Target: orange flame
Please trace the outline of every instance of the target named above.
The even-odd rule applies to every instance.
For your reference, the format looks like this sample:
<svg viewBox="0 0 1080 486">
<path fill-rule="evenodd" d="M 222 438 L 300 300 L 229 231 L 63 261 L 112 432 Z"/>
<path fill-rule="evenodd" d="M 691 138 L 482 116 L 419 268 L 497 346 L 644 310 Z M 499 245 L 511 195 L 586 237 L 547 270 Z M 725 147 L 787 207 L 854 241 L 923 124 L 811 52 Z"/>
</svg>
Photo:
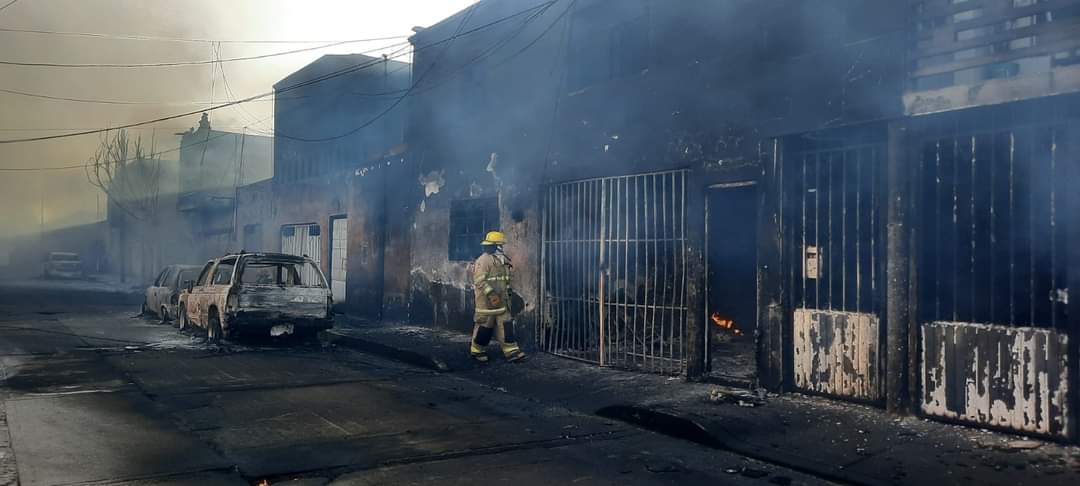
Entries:
<svg viewBox="0 0 1080 486">
<path fill-rule="evenodd" d="M 720 328 L 727 330 L 736 336 L 740 336 L 744 333 L 735 326 L 735 322 L 722 316 L 719 312 L 714 312 L 711 316 L 711 320 Z"/>
</svg>

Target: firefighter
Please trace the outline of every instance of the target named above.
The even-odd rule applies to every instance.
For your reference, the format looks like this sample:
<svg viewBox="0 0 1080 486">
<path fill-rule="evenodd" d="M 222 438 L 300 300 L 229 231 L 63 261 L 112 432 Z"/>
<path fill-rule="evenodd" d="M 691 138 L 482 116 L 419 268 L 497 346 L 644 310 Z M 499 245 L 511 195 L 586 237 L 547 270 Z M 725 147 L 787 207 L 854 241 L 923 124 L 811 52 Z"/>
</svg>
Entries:
<svg viewBox="0 0 1080 486">
<path fill-rule="evenodd" d="M 493 337 L 499 344 L 506 359 L 512 362 L 524 360 L 526 356 L 517 343 L 513 320 L 510 309 L 511 301 L 511 273 L 512 267 L 509 257 L 501 250 L 505 242 L 505 235 L 497 231 L 488 232 L 482 243 L 483 254 L 476 260 L 473 271 L 473 279 L 475 291 L 475 305 L 473 337 L 470 348 L 470 355 L 474 360 L 483 363 L 488 361 L 485 349 Z"/>
</svg>

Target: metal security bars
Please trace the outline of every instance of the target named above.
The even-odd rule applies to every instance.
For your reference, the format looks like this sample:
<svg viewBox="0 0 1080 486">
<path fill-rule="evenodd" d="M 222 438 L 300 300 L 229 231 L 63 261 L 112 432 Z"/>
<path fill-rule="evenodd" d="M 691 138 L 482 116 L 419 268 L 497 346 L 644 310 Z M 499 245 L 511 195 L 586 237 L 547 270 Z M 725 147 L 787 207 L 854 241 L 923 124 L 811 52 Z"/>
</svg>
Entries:
<svg viewBox="0 0 1080 486">
<path fill-rule="evenodd" d="M 791 144 L 793 148 L 786 158 L 784 173 L 785 205 L 785 232 L 788 236 L 788 276 L 793 305 L 797 308 L 865 313 L 877 313 L 884 247 L 881 203 L 883 191 L 882 179 L 885 148 L 883 134 L 870 130 L 859 133 L 809 134 Z"/>
<path fill-rule="evenodd" d="M 802 390 L 870 402 L 881 399 L 882 381 L 881 322 L 885 248 L 883 230 L 884 163 L 886 151 L 886 131 L 884 126 L 872 125 L 804 134 L 788 139 L 783 168 L 784 275 L 792 310 L 792 367 L 794 385 Z"/>
<path fill-rule="evenodd" d="M 674 374 L 684 372 L 686 364 L 686 171 L 670 171 L 650 174 L 591 179 L 550 185 L 546 190 L 544 210 L 541 285 L 543 291 L 542 324 L 537 331 L 540 348 L 555 355 L 611 366 Z"/>
<path fill-rule="evenodd" d="M 1064 204 L 1071 194 L 1076 161 L 1064 156 L 1067 141 L 1065 124 L 1046 117 L 1024 121 L 1013 120 L 1005 109 L 964 118 L 960 116 L 943 118 L 922 128 L 920 143 L 919 215 L 921 222 L 919 285 L 921 318 L 923 322 L 945 321 L 1059 328 L 1068 327 L 1067 232 L 1072 223 Z"/>
</svg>

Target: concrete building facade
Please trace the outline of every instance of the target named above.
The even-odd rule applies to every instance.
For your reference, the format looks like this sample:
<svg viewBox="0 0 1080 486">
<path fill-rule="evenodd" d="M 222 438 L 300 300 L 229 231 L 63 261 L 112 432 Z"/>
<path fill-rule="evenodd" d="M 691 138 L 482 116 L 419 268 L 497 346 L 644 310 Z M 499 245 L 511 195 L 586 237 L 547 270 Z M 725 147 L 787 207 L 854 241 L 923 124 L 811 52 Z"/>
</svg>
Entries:
<svg viewBox="0 0 1080 486">
<path fill-rule="evenodd" d="M 1061 185 L 1075 168 L 1070 151 L 1075 114 L 1070 57 L 1076 37 L 1072 2 L 995 1 L 849 2 L 735 2 L 682 5 L 648 0 L 541 2 L 487 0 L 414 35 L 416 94 L 410 98 L 407 167 L 417 182 L 401 206 L 410 214 L 408 271 L 411 321 L 466 331 L 471 325 L 469 265 L 481 232 L 498 228 L 509 234 L 518 290 L 528 305 L 518 321 L 530 329 L 536 349 L 599 364 L 830 396 L 938 418 L 1061 438 L 1075 438 L 1076 375 L 1074 292 L 1073 199 Z"/>
<path fill-rule="evenodd" d="M 254 209 L 263 215 L 257 219 L 242 218 L 244 235 L 258 235 L 261 249 L 306 254 L 318 262 L 332 284 L 336 302 L 356 316 L 382 318 L 384 294 L 398 295 L 405 290 L 383 281 L 383 264 L 385 243 L 386 197 L 394 189 L 388 176 L 403 150 L 404 111 L 398 108 L 410 83 L 411 67 L 408 63 L 357 55 L 326 55 L 275 84 L 274 180 L 271 184 L 250 188 L 251 197 L 267 199 L 269 204 Z"/>
<path fill-rule="evenodd" d="M 277 84 L 273 179 L 237 188 L 233 240 L 240 248 L 304 253 L 319 261 L 344 309 L 356 316 L 470 332 L 473 300 L 470 267 L 485 231 L 505 231 L 524 310 L 516 319 L 531 350 L 616 367 L 779 391 L 801 391 L 940 419 L 1074 440 L 1077 380 L 1076 315 L 1079 255 L 1069 239 L 1076 231 L 1077 200 L 1064 185 L 1077 171 L 1073 147 L 1079 103 L 1073 88 L 1074 1 L 1011 0 L 662 2 L 658 0 L 484 0 L 414 35 L 412 65 L 361 56 L 326 56 Z"/>
</svg>

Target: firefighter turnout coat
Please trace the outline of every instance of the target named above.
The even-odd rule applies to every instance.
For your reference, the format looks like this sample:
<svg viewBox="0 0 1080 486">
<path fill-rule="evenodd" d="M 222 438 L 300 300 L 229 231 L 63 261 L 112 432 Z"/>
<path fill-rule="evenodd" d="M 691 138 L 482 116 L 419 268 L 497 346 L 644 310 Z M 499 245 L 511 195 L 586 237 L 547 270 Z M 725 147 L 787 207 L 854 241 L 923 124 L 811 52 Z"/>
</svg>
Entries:
<svg viewBox="0 0 1080 486">
<path fill-rule="evenodd" d="M 498 252 L 493 253 L 484 253 L 476 260 L 473 271 L 473 281 L 475 289 L 475 314 L 478 319 L 483 316 L 501 316 L 510 312 L 511 266 L 508 257 Z"/>
</svg>

